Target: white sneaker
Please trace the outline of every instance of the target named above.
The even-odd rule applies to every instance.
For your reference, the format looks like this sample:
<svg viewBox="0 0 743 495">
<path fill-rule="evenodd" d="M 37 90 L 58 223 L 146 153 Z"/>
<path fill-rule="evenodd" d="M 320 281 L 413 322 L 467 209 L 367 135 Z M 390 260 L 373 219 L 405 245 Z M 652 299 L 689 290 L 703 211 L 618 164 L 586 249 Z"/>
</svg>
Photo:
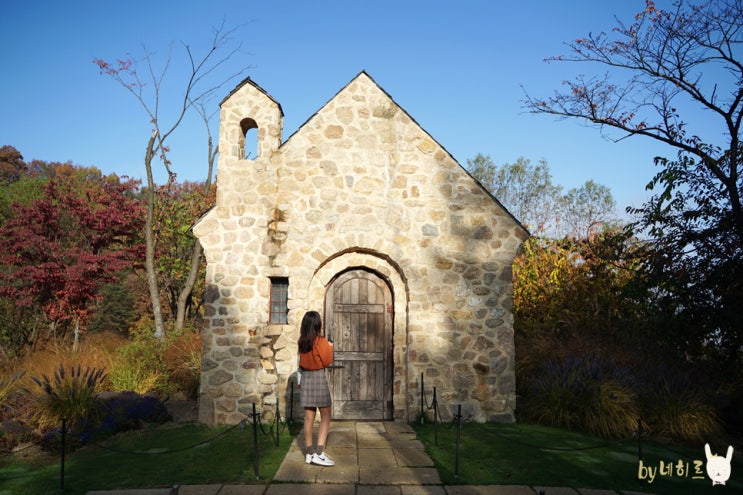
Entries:
<svg viewBox="0 0 743 495">
<path fill-rule="evenodd" d="M 312 458 L 311 462 L 314 464 L 324 466 L 331 466 L 335 465 L 335 461 L 329 458 L 325 453 L 321 454 L 315 454 L 312 454 Z"/>
<path fill-rule="evenodd" d="M 305 455 L 305 463 L 307 464 L 311 464 L 313 456 L 313 454 L 309 454 L 309 453 Z"/>
</svg>

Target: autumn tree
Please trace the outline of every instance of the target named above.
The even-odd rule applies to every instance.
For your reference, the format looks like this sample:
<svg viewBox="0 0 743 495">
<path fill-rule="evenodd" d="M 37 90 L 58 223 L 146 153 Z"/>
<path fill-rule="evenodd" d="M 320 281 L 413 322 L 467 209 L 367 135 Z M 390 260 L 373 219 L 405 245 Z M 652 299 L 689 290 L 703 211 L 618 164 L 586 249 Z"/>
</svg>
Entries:
<svg viewBox="0 0 743 495">
<path fill-rule="evenodd" d="M 92 167 L 88 168 L 76 167 L 66 164 L 36 160 L 25 162 L 20 152 L 12 146 L 4 146 L 0 155 L 0 167 L 5 173 L 4 180 L 0 180 L 0 228 L 16 214 L 19 206 L 27 206 L 45 197 L 45 189 L 51 177 L 56 177 L 56 168 L 65 169 L 60 174 L 77 181 L 82 186 L 88 176 L 101 177 L 100 171 Z M 33 340 L 39 329 L 45 327 L 48 323 L 39 304 L 19 305 L 15 299 L 0 296 L 0 312 L 3 316 L 0 320 L 0 353 L 6 360 L 22 352 L 28 343 Z"/>
<path fill-rule="evenodd" d="M 525 105 L 531 112 L 578 119 L 596 127 L 611 140 L 640 137 L 667 144 L 676 156 L 656 159 L 657 173 L 647 186 L 654 194 L 644 206 L 629 211 L 638 216 L 637 230 L 643 230 L 654 242 L 655 255 L 646 267 L 661 291 L 671 294 L 680 326 L 695 328 L 696 335 L 690 339 L 696 349 L 717 349 L 721 354 L 712 361 L 729 363 L 729 369 L 739 369 L 743 337 L 739 304 L 743 297 L 743 169 L 740 133 L 743 116 L 743 62 L 740 49 L 743 38 L 743 1 L 721 0 L 699 3 L 680 0 L 663 10 L 650 0 L 628 25 L 620 20 L 612 31 L 592 34 L 567 43 L 569 54 L 548 59 L 552 61 L 584 62 L 606 70 L 603 75 L 578 76 L 550 98 L 526 97 Z"/>
<path fill-rule="evenodd" d="M 0 185 L 9 184 L 16 181 L 27 174 L 27 166 L 23 159 L 23 157 L 17 149 L 8 145 L 3 145 L 0 149 Z"/>
<path fill-rule="evenodd" d="M 186 181 L 163 186 L 157 195 L 156 218 L 157 230 L 156 234 L 158 248 L 157 269 L 161 288 L 164 292 L 171 313 L 177 321 L 176 329 L 182 328 L 186 319 L 193 316 L 200 305 L 200 299 L 203 294 L 203 280 L 199 281 L 195 275 L 202 273 L 205 265 L 200 249 L 195 254 L 194 247 L 200 245 L 191 231 L 194 219 L 198 218 L 214 204 L 216 189 L 212 186 L 204 192 L 205 184 Z"/>
<path fill-rule="evenodd" d="M 678 363 L 677 345 L 669 340 L 673 336 L 647 331 L 653 326 L 658 307 L 654 302 L 653 288 L 636 282 L 636 273 L 647 255 L 644 244 L 620 227 L 609 227 L 599 231 L 592 231 L 583 237 L 555 239 L 533 237 L 524 243 L 522 252 L 514 262 L 514 320 L 515 336 L 521 368 L 531 373 L 548 358 L 569 355 L 602 354 L 638 364 L 648 357 Z M 665 356 L 659 353 L 664 348 Z"/>
<path fill-rule="evenodd" d="M 170 52 L 162 69 L 158 70 L 152 53 L 145 51 L 142 61 L 146 69 L 143 73 L 139 72 L 138 61 L 127 58 L 112 64 L 102 59 L 93 60 L 103 75 L 109 76 L 134 97 L 144 111 L 150 131 L 145 147 L 144 160 L 146 175 L 147 212 L 145 229 L 146 251 L 145 263 L 155 328 L 155 335 L 162 339 L 166 333 L 162 308 L 156 258 L 157 248 L 155 211 L 158 187 L 155 182 L 154 165 L 158 162 L 163 166 L 167 176 L 167 185 L 176 181 L 176 173 L 168 156 L 170 150 L 169 143 L 189 113 L 204 107 L 213 95 L 221 86 L 244 72 L 248 67 L 240 67 L 234 72 L 219 77 L 220 72 L 226 69 L 227 63 L 238 51 L 241 46 L 234 44 L 231 38 L 232 31 L 225 31 L 223 27 L 214 31 L 211 44 L 203 56 L 197 58 L 189 45 L 183 44 L 185 55 L 189 70 L 182 75 L 183 89 L 177 98 L 181 103 L 168 114 L 165 110 L 166 95 L 163 90 L 163 85 L 171 60 Z M 192 266 L 197 266 L 200 254 L 200 246 L 193 245 Z M 208 138 L 209 146 L 207 160 L 213 162 L 210 134 Z M 181 299 L 186 300 L 189 294 L 183 293 Z M 202 118 L 207 114 L 202 110 Z M 209 174 L 213 168 L 209 165 Z M 210 174 L 207 183 L 211 181 Z"/>
<path fill-rule="evenodd" d="M 120 272 L 141 256 L 141 246 L 132 241 L 134 232 L 141 228 L 143 214 L 140 202 L 132 196 L 139 182 L 111 176 L 85 180 L 84 185 L 73 175 L 50 180 L 44 188 L 43 197 L 26 204 L 12 204 L 13 215 L 0 228 L 0 296 L 12 299 L 18 307 L 39 306 L 48 321 L 49 336 L 72 328 L 76 338 L 86 322 L 91 302 L 97 298 L 99 289 L 103 284 L 116 280 Z M 38 340 L 38 332 L 29 339 Z"/>
</svg>

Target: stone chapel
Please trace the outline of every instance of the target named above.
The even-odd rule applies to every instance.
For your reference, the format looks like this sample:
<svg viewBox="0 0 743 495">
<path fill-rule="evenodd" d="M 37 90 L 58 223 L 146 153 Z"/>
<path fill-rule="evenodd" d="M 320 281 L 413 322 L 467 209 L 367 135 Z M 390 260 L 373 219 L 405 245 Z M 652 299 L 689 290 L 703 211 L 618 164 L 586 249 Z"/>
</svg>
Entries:
<svg viewBox="0 0 743 495">
<path fill-rule="evenodd" d="M 463 415 L 474 421 L 514 421 L 515 393 L 512 262 L 529 234 L 526 229 L 363 70 L 287 139 L 282 141 L 283 113 L 280 104 L 248 77 L 221 102 L 216 205 L 192 227 L 203 247 L 207 261 L 203 355 L 199 403 L 199 421 L 208 424 L 234 424 L 251 415 L 254 403 L 260 415 L 302 418 L 295 381 L 299 324 L 305 311 L 316 310 L 322 315 L 326 334 L 334 343 L 334 364 L 327 372 L 332 394 L 334 419 L 414 421 L 421 410 L 421 377 L 428 404 L 435 386 L 440 412 L 450 418 L 461 404 Z"/>
</svg>

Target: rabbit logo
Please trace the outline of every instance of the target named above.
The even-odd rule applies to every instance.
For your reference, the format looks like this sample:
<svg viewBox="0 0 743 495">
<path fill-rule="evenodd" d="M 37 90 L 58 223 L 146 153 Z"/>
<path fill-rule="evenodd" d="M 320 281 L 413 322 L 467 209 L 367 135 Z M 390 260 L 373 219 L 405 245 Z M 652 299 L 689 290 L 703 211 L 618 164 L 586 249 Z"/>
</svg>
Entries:
<svg viewBox="0 0 743 495">
<path fill-rule="evenodd" d="M 709 444 L 705 444 L 705 452 L 707 460 L 706 469 L 708 475 L 712 481 L 712 485 L 725 485 L 725 482 L 730 478 L 731 470 L 731 463 L 733 452 L 733 446 L 728 446 L 726 457 L 722 457 L 712 453 Z"/>
</svg>

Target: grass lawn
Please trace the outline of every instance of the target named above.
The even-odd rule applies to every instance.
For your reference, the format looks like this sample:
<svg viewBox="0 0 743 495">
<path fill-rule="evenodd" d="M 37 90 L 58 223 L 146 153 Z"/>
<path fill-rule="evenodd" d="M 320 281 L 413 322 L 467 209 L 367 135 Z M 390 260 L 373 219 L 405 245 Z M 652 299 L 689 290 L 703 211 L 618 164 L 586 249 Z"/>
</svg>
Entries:
<svg viewBox="0 0 743 495">
<path fill-rule="evenodd" d="M 637 444 L 635 440 L 609 441 L 559 429 L 523 424 L 479 424 L 465 423 L 461 429 L 458 477 L 455 476 L 456 428 L 449 425 L 438 425 L 438 446 L 434 445 L 434 426 L 412 424 L 435 463 L 444 484 L 558 486 L 681 495 L 743 493 L 743 460 L 738 450 L 733 454 L 732 473 L 726 486 L 713 486 L 706 475 L 704 448 L 670 448 L 649 442 L 643 442 L 644 479 L 638 479 L 639 468 Z M 67 455 L 65 470 L 65 495 L 82 495 L 92 489 L 137 488 L 160 488 L 180 484 L 250 484 L 270 482 L 302 425 L 282 429 L 277 448 L 275 436 L 267 436 L 259 428 L 259 477 L 254 474 L 253 427 L 210 427 L 195 423 L 169 423 L 165 425 L 151 425 L 144 429 L 120 434 L 101 443 L 89 446 Z M 60 458 L 25 460 L 10 457 L 0 459 L 0 495 L 41 495 L 60 494 Z M 673 463 L 673 475 L 658 473 L 662 463 L 664 468 Z M 695 461 L 700 461 L 702 479 L 694 479 Z M 724 455 L 727 445 L 712 445 L 713 452 Z M 689 472 L 678 473 L 679 461 L 684 469 L 689 465 Z M 648 469 L 653 469 L 655 477 L 651 483 Z"/>
<path fill-rule="evenodd" d="M 466 423 L 461 426 L 458 478 L 455 474 L 457 430 L 449 424 L 438 426 L 438 446 L 435 445 L 434 425 L 413 425 L 435 463 L 444 484 L 560 486 L 576 488 L 608 489 L 674 495 L 685 495 L 743 493 L 743 459 L 738 451 L 733 454 L 732 475 L 725 486 L 714 486 L 706 475 L 704 445 L 700 444 L 698 448 L 668 447 L 647 441 L 643 442 L 643 479 L 639 479 L 638 445 L 636 440 L 610 441 L 564 430 L 525 424 L 478 424 Z M 713 453 L 724 456 L 728 445 L 711 445 Z M 695 461 L 700 461 L 701 479 L 695 479 Z M 660 474 L 661 462 L 666 473 L 669 464 L 673 464 L 672 474 Z M 649 469 L 654 469 L 654 478 L 651 483 Z M 682 470 L 676 471 L 679 463 Z"/>
<path fill-rule="evenodd" d="M 162 426 L 150 426 L 146 429 L 123 433 L 98 444 L 85 447 L 66 456 L 64 486 L 66 495 L 84 495 L 88 490 L 123 488 L 158 488 L 181 484 L 238 483 L 242 484 L 265 483 L 273 477 L 296 435 L 296 429 L 283 428 L 277 448 L 275 436 L 267 436 L 258 428 L 259 476 L 256 480 L 254 465 L 254 442 L 252 425 L 247 425 L 245 429 L 225 427 L 208 427 L 197 423 L 175 424 L 170 423 Z M 60 493 L 60 460 L 58 456 L 53 462 L 22 460 L 12 458 L 0 459 L 0 495 L 43 495 Z"/>
</svg>

